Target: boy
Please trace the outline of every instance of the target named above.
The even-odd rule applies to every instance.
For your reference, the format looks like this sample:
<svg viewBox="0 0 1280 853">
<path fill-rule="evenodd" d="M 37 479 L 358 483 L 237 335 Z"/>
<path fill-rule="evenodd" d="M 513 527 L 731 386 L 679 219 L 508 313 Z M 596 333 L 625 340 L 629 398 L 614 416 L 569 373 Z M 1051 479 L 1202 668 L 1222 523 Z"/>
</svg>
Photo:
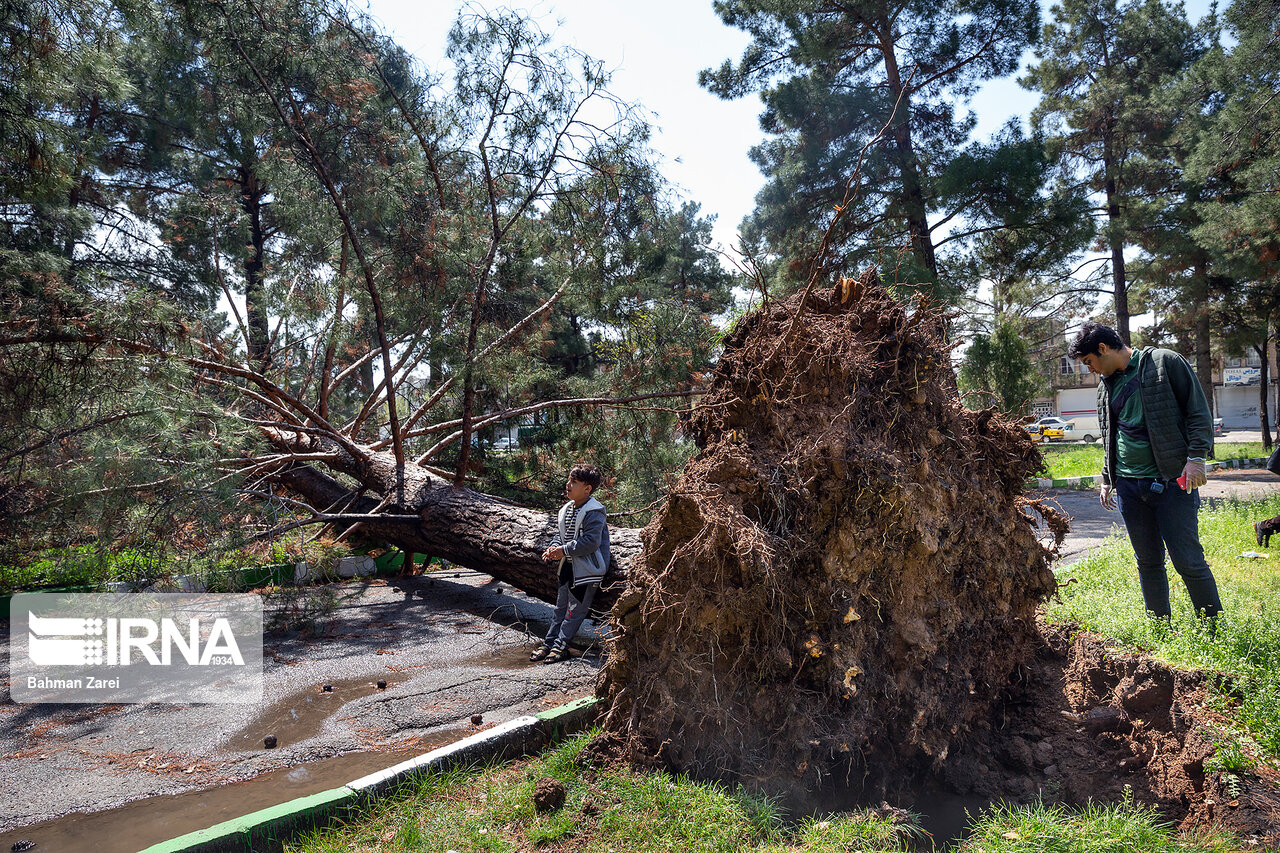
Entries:
<svg viewBox="0 0 1280 853">
<path fill-rule="evenodd" d="M 570 656 L 568 646 L 588 614 L 596 593 L 609 565 L 610 543 L 605 507 L 591 495 L 601 482 L 601 474 L 594 465 L 578 465 L 571 470 L 565 488 L 566 502 L 559 512 L 557 533 L 541 558 L 546 561 L 560 560 L 557 599 L 554 617 L 545 640 L 530 656 L 530 660 L 552 663 L 568 660 Z"/>
</svg>

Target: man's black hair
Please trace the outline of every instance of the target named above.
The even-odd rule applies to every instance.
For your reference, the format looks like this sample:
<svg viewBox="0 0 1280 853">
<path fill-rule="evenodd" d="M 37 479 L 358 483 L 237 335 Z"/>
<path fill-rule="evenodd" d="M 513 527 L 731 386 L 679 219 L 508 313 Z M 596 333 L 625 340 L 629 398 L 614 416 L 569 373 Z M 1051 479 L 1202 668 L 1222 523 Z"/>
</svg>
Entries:
<svg viewBox="0 0 1280 853">
<path fill-rule="evenodd" d="M 587 464 L 581 464 L 573 467 L 569 473 L 569 479 L 578 481 L 592 487 L 593 492 L 598 489 L 602 479 L 601 473 L 596 466 Z"/>
<path fill-rule="evenodd" d="M 1123 341 L 1115 330 L 1107 326 L 1091 321 L 1086 323 L 1070 345 L 1067 353 L 1068 357 L 1077 360 L 1082 360 L 1086 355 L 1099 355 L 1099 344 L 1106 344 L 1110 349 L 1119 350 L 1125 346 Z"/>
</svg>

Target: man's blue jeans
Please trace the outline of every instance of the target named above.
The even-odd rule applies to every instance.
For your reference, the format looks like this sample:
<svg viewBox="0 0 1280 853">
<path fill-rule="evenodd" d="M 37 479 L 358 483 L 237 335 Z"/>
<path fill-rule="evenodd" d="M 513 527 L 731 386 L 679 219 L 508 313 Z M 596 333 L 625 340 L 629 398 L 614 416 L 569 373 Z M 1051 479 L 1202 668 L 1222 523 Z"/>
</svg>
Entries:
<svg viewBox="0 0 1280 853">
<path fill-rule="evenodd" d="M 1175 481 L 1163 481 L 1164 489 L 1161 493 L 1151 492 L 1152 479 L 1117 478 L 1116 492 L 1120 508 L 1137 560 L 1140 582 L 1146 609 L 1157 617 L 1171 616 L 1168 579 L 1165 564 L 1166 549 L 1175 568 L 1181 576 L 1197 613 L 1211 618 L 1223 610 L 1216 583 L 1198 538 L 1198 511 L 1200 500 L 1199 491 L 1184 492 Z"/>
</svg>

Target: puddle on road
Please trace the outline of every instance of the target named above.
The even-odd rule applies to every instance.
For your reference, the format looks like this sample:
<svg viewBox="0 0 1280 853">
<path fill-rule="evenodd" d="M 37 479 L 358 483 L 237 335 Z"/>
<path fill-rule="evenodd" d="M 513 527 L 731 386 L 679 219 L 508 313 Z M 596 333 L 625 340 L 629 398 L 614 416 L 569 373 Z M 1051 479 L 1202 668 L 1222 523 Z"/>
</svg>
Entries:
<svg viewBox="0 0 1280 853">
<path fill-rule="evenodd" d="M 555 672 L 555 665 L 547 665 L 530 661 L 529 656 L 535 647 L 533 643 L 494 649 L 487 649 L 462 659 L 460 663 L 505 670 L 517 670 L 538 667 L 549 667 L 546 672 Z M 589 662 L 599 662 L 599 652 L 589 649 L 585 654 L 581 649 L 571 648 L 573 659 L 577 661 L 584 658 Z"/>
<path fill-rule="evenodd" d="M 245 781 L 212 788 L 146 798 L 107 811 L 69 815 L 0 834 L 0 851 L 6 851 L 20 839 L 36 842 L 35 853 L 54 851 L 61 853 L 132 853 L 149 846 L 296 798 L 335 788 L 468 736 L 472 730 L 450 729 L 431 734 L 416 742 L 410 751 L 353 753 L 271 771 Z"/>
<path fill-rule="evenodd" d="M 269 706 L 250 723 L 228 737 L 221 746 L 224 751 L 250 751 L 264 749 L 264 737 L 272 735 L 276 736 L 278 748 L 301 742 L 317 735 L 327 720 L 347 703 L 361 697 L 382 692 L 376 685 L 377 679 L 385 680 L 388 688 L 407 679 L 409 673 L 386 671 L 375 676 L 331 681 L 332 692 L 324 692 L 321 682 L 288 695 Z"/>
<path fill-rule="evenodd" d="M 511 646 L 498 649 L 487 649 L 463 659 L 458 663 L 475 665 L 491 668 L 509 670 L 530 668 L 537 665 L 528 659 L 533 647 L 531 643 L 530 645 Z"/>
</svg>

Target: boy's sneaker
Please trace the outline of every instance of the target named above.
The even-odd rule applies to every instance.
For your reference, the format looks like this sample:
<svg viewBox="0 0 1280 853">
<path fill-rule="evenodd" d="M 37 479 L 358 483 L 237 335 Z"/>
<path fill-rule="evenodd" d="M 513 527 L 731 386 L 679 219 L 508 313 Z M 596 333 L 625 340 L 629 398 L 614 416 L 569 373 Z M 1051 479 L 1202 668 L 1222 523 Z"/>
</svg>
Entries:
<svg viewBox="0 0 1280 853">
<path fill-rule="evenodd" d="M 544 643 L 531 652 L 529 659 L 532 662 L 536 662 L 544 660 L 552 651 L 551 647 L 550 647 Z"/>
</svg>

